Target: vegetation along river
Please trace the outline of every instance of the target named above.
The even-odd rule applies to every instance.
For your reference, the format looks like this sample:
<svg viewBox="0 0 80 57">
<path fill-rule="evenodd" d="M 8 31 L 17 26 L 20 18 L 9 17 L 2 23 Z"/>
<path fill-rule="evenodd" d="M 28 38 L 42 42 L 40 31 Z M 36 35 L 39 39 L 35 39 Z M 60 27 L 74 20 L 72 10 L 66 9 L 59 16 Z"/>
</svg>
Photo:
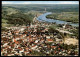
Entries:
<svg viewBox="0 0 80 57">
<path fill-rule="evenodd" d="M 46 12 L 48 13 L 45 13 L 41 15 L 37 18 L 38 21 L 47 22 L 54 22 L 52 23 L 56 22 L 56 24 L 67 24 L 68 23 L 73 26 L 79 26 L 79 24 L 77 23 L 73 23 L 64 21 L 52 19 L 46 18 L 47 15 L 52 14 L 51 12 Z"/>
</svg>

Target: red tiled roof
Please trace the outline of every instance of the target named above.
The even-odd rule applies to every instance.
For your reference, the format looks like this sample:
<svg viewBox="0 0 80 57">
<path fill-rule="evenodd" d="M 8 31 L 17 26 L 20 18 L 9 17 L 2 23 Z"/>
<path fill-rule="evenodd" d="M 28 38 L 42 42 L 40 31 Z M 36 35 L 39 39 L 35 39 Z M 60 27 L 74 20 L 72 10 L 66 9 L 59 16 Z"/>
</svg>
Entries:
<svg viewBox="0 0 80 57">
<path fill-rule="evenodd" d="M 26 48 L 26 50 L 29 50 L 29 48 Z"/>
<path fill-rule="evenodd" d="M 32 51 L 32 49 L 31 49 L 28 51 Z"/>
<path fill-rule="evenodd" d="M 14 31 L 15 33 L 19 33 L 19 31 Z"/>
<path fill-rule="evenodd" d="M 33 40 L 29 42 L 35 42 Z"/>
<path fill-rule="evenodd" d="M 57 46 L 51 46 L 51 48 L 55 48 Z"/>
<path fill-rule="evenodd" d="M 31 35 L 28 36 L 31 37 Z"/>
<path fill-rule="evenodd" d="M 22 34 L 25 35 L 27 34 Z"/>
<path fill-rule="evenodd" d="M 20 38 L 20 35 L 16 35 L 16 36 L 13 37 L 15 38 Z"/>
<path fill-rule="evenodd" d="M 32 39 L 36 39 L 36 37 L 35 37 Z"/>
<path fill-rule="evenodd" d="M 45 39 L 40 39 L 43 40 Z"/>
<path fill-rule="evenodd" d="M 30 55 L 32 54 L 28 54 L 26 55 Z"/>
<path fill-rule="evenodd" d="M 8 55 L 3 55 L 6 56 Z"/>
<path fill-rule="evenodd" d="M 1 49 L 1 53 L 3 50 L 4 49 Z"/>
<path fill-rule="evenodd" d="M 23 35 L 20 35 L 20 37 L 23 37 Z"/>
<path fill-rule="evenodd" d="M 9 46 L 6 47 L 9 48 Z"/>
<path fill-rule="evenodd" d="M 16 42 L 15 38 L 14 40 L 13 38 L 14 42 Z"/>
<path fill-rule="evenodd" d="M 46 39 L 49 41 L 54 41 L 51 39 Z"/>
<path fill-rule="evenodd" d="M 22 48 L 18 47 L 19 50 L 22 50 Z"/>
<path fill-rule="evenodd" d="M 60 48 L 57 49 L 60 50 Z"/>
<path fill-rule="evenodd" d="M 56 51 L 53 52 L 56 53 Z"/>
<path fill-rule="evenodd" d="M 14 43 L 19 44 L 19 42 L 17 41 Z"/>
<path fill-rule="evenodd" d="M 14 45 L 16 44 L 13 44 L 9 46 L 13 47 L 16 46 Z"/>
<path fill-rule="evenodd" d="M 24 32 L 27 34 L 29 32 Z"/>
</svg>

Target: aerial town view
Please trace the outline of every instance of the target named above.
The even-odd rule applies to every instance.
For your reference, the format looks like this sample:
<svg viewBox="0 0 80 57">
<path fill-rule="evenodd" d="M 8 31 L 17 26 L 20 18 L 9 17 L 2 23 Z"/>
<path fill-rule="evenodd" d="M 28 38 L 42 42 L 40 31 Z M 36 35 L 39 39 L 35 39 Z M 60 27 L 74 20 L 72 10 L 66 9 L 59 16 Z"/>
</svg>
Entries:
<svg viewBox="0 0 80 57">
<path fill-rule="evenodd" d="M 1 56 L 79 56 L 79 1 L 2 1 L 2 6 L 1 17 L 2 15 L 1 22 Z"/>
</svg>

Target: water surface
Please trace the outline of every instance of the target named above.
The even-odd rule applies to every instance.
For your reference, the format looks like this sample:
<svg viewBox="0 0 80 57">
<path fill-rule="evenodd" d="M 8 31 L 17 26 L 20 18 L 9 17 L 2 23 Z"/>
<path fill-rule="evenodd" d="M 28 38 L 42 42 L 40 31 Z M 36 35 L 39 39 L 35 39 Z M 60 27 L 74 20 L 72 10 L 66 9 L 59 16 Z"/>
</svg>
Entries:
<svg viewBox="0 0 80 57">
<path fill-rule="evenodd" d="M 64 21 L 53 19 L 46 18 L 47 15 L 52 14 L 51 12 L 46 12 L 48 13 L 45 13 L 41 15 L 37 18 L 38 21 L 47 22 L 54 22 L 52 23 L 56 22 L 56 24 L 67 24 L 68 23 L 73 26 L 79 26 L 79 24 L 77 23 L 73 23 Z"/>
</svg>

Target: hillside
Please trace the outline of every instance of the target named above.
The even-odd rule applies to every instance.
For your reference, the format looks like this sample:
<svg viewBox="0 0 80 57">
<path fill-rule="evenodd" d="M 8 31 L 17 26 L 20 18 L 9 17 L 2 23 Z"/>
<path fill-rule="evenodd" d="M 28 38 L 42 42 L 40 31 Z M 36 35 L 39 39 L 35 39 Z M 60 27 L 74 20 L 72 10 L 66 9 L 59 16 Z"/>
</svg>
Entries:
<svg viewBox="0 0 80 57">
<path fill-rule="evenodd" d="M 4 11 L 4 14 L 11 15 L 11 14 L 15 14 L 21 11 L 12 7 L 2 7 L 2 14 Z"/>
<path fill-rule="evenodd" d="M 18 25 L 26 24 L 30 23 L 32 20 L 34 16 L 29 14 L 25 14 L 20 11 L 20 10 L 10 7 L 3 7 L 2 10 L 2 27 L 9 26 L 9 24 L 14 24 L 12 25 L 20 24 Z M 7 22 L 6 23 L 6 21 L 7 21 Z"/>
<path fill-rule="evenodd" d="M 24 4 L 23 5 L 21 4 L 9 4 L 11 5 L 7 4 L 3 4 L 2 7 L 2 19 L 9 21 L 8 24 L 14 24 L 14 25 L 18 24 L 22 25 L 23 24 L 29 24 L 29 23 L 33 21 L 31 20 L 35 17 L 34 16 L 38 15 L 38 16 L 43 13 L 44 13 L 46 7 L 46 11 L 49 12 L 55 12 L 53 13 L 57 12 L 55 13 L 65 12 L 78 12 L 79 10 L 79 6 L 78 8 L 79 5 L 78 4 L 72 5 L 66 4 L 68 5 L 64 5 L 50 4 L 45 4 L 47 5 L 43 4 L 26 4 L 28 5 Z M 65 15 L 64 18 L 62 18 L 63 16 L 61 16 L 62 13 L 58 16 L 58 19 L 61 18 L 63 19 L 65 18 L 65 16 L 68 16 L 68 20 L 69 19 L 74 18 L 74 21 L 76 17 L 77 19 L 78 20 L 77 16 L 78 18 L 78 15 L 69 14 L 70 13 L 64 13 Z M 73 15 L 73 17 L 71 17 L 71 15 Z M 77 22 L 76 20 L 75 22 Z M 70 18 L 69 17 L 70 15 Z M 66 20 L 67 20 L 67 19 L 66 18 Z M 72 20 L 71 19 L 71 21 L 72 21 Z"/>
<path fill-rule="evenodd" d="M 79 13 L 77 12 L 63 12 L 59 13 L 55 13 L 45 16 L 48 18 L 60 20 L 70 22 L 78 23 L 79 21 Z"/>
<path fill-rule="evenodd" d="M 29 25 L 30 24 L 35 16 L 41 14 L 41 12 L 37 11 L 30 11 L 26 12 L 28 11 L 24 12 L 22 11 L 24 10 L 20 10 L 18 7 L 18 9 L 13 7 L 5 6 L 3 6 L 2 9 L 2 27 L 13 25 L 19 24 L 20 25 L 24 25 L 22 24 Z M 7 21 L 7 25 L 5 22 L 3 21 Z"/>
</svg>

